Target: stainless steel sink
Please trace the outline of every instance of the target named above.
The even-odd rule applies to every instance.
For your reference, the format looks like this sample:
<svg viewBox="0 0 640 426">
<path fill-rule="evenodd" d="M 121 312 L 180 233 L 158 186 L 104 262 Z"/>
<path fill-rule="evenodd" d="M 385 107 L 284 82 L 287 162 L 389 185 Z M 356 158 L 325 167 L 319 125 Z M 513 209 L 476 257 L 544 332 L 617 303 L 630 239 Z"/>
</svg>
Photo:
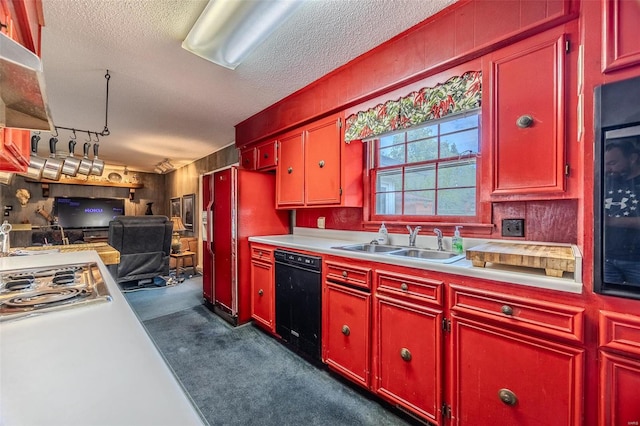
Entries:
<svg viewBox="0 0 640 426">
<path fill-rule="evenodd" d="M 362 252 L 375 253 L 387 253 L 389 254 L 393 252 L 403 250 L 402 247 L 386 245 L 382 245 L 365 243 L 366 244 L 357 244 L 335 247 L 332 248 L 345 250 Z"/>
<path fill-rule="evenodd" d="M 465 257 L 465 254 L 457 254 L 452 252 L 424 249 L 412 248 L 410 249 L 405 249 L 389 253 L 390 255 L 399 256 L 403 256 L 409 258 L 418 259 L 441 263 L 453 263 Z"/>
</svg>

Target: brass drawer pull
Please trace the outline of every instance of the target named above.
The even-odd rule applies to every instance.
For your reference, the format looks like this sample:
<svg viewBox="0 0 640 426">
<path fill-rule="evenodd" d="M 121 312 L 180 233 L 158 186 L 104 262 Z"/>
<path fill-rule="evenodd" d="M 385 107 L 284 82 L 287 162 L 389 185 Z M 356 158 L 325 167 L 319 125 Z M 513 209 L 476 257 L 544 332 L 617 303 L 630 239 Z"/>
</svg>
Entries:
<svg viewBox="0 0 640 426">
<path fill-rule="evenodd" d="M 400 287 L 402 291 L 408 291 L 408 285 L 406 283 L 402 283 Z"/>
<path fill-rule="evenodd" d="M 511 306 L 507 305 L 503 305 L 501 308 L 501 312 L 505 315 L 512 316 L 513 314 L 513 309 Z"/>
<path fill-rule="evenodd" d="M 290 174 L 293 172 L 293 168 L 291 167 L 290 166 L 287 170 L 287 173 Z"/>
<path fill-rule="evenodd" d="M 519 128 L 527 128 L 532 126 L 534 122 L 533 116 L 529 115 L 522 115 L 517 119 L 516 124 Z"/>
<path fill-rule="evenodd" d="M 346 278 L 348 277 L 348 273 L 347 271 L 343 271 L 342 274 L 343 277 Z"/>
<path fill-rule="evenodd" d="M 322 160 L 320 161 L 319 162 L 319 167 L 322 168 L 325 166 L 325 162 L 326 161 Z"/>
<path fill-rule="evenodd" d="M 499 390 L 498 395 L 501 401 L 505 404 L 511 406 L 513 406 L 517 404 L 517 398 L 514 392 L 508 389 L 504 388 L 503 388 Z"/>
<path fill-rule="evenodd" d="M 264 156 L 265 159 L 268 159 L 269 158 L 269 154 L 267 153 L 265 153 Z"/>
<path fill-rule="evenodd" d="M 350 335 L 350 329 L 347 325 L 343 325 L 341 330 L 343 335 L 348 336 Z"/>
<path fill-rule="evenodd" d="M 411 361 L 412 357 L 411 353 L 410 352 L 407 348 L 402 348 L 400 352 L 400 355 L 403 360 L 407 362 Z"/>
<path fill-rule="evenodd" d="M 258 295 L 262 296 L 264 293 L 262 289 L 261 288 L 258 292 Z"/>
</svg>

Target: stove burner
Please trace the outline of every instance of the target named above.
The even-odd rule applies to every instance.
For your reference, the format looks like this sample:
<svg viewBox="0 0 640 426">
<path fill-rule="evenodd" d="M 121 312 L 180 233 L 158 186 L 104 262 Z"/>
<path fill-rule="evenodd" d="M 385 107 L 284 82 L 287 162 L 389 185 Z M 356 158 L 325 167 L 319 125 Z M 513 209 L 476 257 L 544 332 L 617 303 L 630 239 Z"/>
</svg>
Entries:
<svg viewBox="0 0 640 426">
<path fill-rule="evenodd" d="M 44 291 L 26 296 L 18 296 L 4 302 L 5 305 L 16 308 L 44 306 L 66 301 L 89 293 L 84 289 L 80 289 L 73 288 L 69 289 L 65 289 L 57 291 Z"/>
</svg>

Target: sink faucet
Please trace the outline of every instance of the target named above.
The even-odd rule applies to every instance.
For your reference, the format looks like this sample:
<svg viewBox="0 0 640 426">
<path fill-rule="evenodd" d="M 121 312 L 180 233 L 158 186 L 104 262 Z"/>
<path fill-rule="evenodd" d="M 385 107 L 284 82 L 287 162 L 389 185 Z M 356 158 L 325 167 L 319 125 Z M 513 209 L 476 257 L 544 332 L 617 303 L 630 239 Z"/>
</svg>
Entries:
<svg viewBox="0 0 640 426">
<path fill-rule="evenodd" d="M 407 229 L 409 233 L 409 244 L 410 248 L 415 246 L 415 241 L 418 233 L 421 229 L 421 226 L 416 226 L 412 231 L 412 228 L 408 225 L 407 224 Z"/>
<path fill-rule="evenodd" d="M 434 228 L 434 232 L 437 236 L 437 250 L 440 251 L 444 251 L 443 244 L 443 236 L 441 230 L 438 228 Z"/>
</svg>

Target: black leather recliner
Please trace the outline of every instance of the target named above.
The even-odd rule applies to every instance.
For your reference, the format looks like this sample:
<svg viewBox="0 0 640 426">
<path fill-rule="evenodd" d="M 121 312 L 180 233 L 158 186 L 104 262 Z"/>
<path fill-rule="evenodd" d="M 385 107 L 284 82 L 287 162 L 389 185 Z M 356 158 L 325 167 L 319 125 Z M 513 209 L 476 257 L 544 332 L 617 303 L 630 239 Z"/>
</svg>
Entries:
<svg viewBox="0 0 640 426">
<path fill-rule="evenodd" d="M 117 216 L 109 224 L 108 244 L 120 252 L 120 263 L 116 265 L 111 265 L 110 270 L 117 283 L 145 280 L 160 276 L 169 274 L 169 262 L 173 224 L 166 216 L 152 215 L 144 216 Z"/>
</svg>

